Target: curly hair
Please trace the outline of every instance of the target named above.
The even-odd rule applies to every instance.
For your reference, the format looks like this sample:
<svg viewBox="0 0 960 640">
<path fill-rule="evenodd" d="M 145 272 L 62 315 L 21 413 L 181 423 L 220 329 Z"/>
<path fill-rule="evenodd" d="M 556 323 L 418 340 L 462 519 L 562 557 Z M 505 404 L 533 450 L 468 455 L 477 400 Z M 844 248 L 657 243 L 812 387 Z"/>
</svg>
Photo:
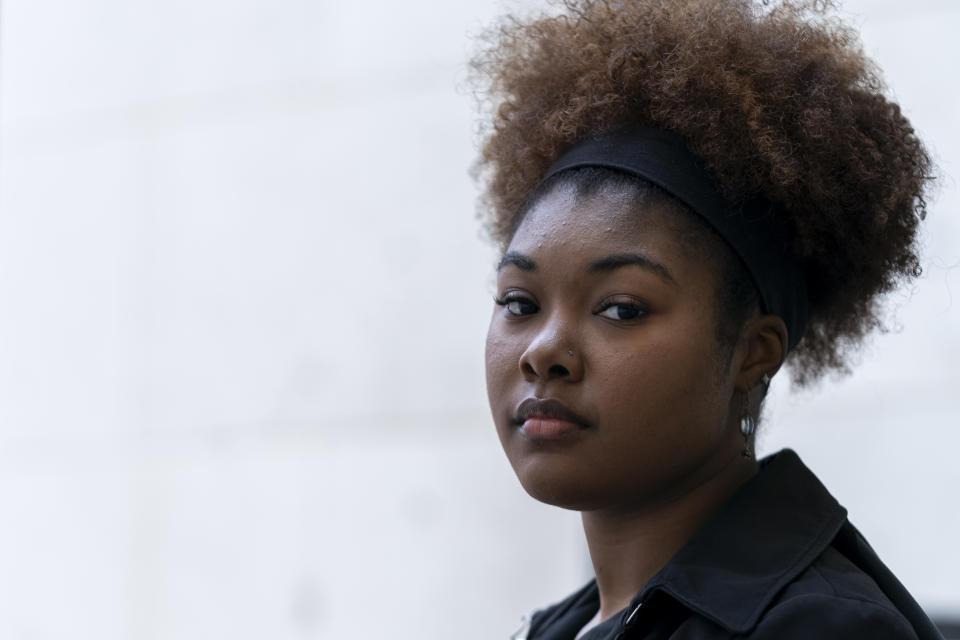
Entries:
<svg viewBox="0 0 960 640">
<path fill-rule="evenodd" d="M 481 156 L 475 170 L 487 188 L 483 203 L 491 235 L 505 247 L 530 195 L 558 156 L 582 137 L 628 124 L 656 127 L 680 134 L 707 166 L 724 196 L 736 204 L 759 196 L 773 203 L 794 236 L 795 251 L 803 260 L 809 287 L 809 315 L 806 334 L 787 360 L 796 383 L 806 384 L 831 371 L 849 371 L 848 358 L 869 332 L 881 326 L 882 295 L 921 273 L 916 245 L 918 222 L 926 215 L 924 194 L 932 178 L 931 158 L 898 105 L 888 98 L 878 70 L 863 52 L 856 33 L 829 15 L 831 2 L 788 0 L 771 5 L 750 0 L 565 0 L 559 13 L 523 20 L 509 16 L 486 34 L 482 51 L 472 61 L 473 80 L 491 108 Z"/>
</svg>

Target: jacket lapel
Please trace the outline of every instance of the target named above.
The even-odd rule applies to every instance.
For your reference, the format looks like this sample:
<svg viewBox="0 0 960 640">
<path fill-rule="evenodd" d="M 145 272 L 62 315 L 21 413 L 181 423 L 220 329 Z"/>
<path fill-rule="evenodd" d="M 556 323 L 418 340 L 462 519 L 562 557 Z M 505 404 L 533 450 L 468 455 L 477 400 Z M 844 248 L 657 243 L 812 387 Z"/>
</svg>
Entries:
<svg viewBox="0 0 960 640">
<path fill-rule="evenodd" d="M 786 449 L 761 461 L 762 471 L 741 487 L 718 512 L 643 589 L 641 600 L 656 591 L 665 592 L 691 609 L 734 633 L 744 633 L 752 629 L 778 592 L 804 570 L 827 548 L 846 520 L 846 512 L 792 450 Z"/>
</svg>

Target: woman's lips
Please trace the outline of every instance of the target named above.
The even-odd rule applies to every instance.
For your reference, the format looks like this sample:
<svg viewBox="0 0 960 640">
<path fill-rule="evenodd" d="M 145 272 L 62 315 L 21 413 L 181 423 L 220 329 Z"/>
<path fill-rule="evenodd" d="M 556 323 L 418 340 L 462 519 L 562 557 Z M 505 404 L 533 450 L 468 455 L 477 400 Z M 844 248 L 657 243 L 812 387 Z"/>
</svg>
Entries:
<svg viewBox="0 0 960 640">
<path fill-rule="evenodd" d="M 527 438 L 531 440 L 555 440 L 560 439 L 579 431 L 583 428 L 580 424 L 570 422 L 566 420 L 542 416 L 532 416 L 524 421 L 520 428 L 522 434 Z"/>
<path fill-rule="evenodd" d="M 587 421 L 556 399 L 526 398 L 518 407 L 515 414 L 515 423 L 519 425 L 521 434 L 531 440 L 555 440 L 569 436 L 588 427 Z"/>
</svg>

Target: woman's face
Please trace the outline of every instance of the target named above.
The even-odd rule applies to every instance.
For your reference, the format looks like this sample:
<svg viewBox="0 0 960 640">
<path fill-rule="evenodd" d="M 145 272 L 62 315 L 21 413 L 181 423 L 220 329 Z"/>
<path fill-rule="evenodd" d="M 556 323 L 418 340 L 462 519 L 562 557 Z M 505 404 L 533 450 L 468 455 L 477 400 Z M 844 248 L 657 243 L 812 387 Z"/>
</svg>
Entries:
<svg viewBox="0 0 960 640">
<path fill-rule="evenodd" d="M 677 497 L 708 479 L 738 456 L 744 443 L 735 426 L 739 414 L 731 402 L 735 392 L 730 367 L 717 341 L 716 297 L 717 273 L 680 240 L 684 222 L 660 207 L 636 207 L 629 193 L 612 188 L 579 199 L 569 189 L 559 188 L 542 198 L 526 215 L 513 238 L 497 273 L 497 298 L 485 348 L 488 395 L 501 443 L 523 487 L 538 500 L 572 509 L 643 509 Z"/>
</svg>

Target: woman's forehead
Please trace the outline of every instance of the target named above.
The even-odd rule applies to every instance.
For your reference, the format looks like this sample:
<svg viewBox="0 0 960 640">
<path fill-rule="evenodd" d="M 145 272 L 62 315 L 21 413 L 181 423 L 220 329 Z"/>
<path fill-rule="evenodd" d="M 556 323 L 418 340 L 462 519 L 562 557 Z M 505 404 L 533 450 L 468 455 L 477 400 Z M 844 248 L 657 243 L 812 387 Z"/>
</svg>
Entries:
<svg viewBox="0 0 960 640">
<path fill-rule="evenodd" d="M 532 250 L 545 248 L 546 244 L 564 246 L 568 251 L 570 247 L 619 250 L 642 247 L 652 250 L 672 251 L 680 242 L 682 226 L 676 213 L 662 205 L 639 203 L 633 190 L 615 187 L 603 187 L 587 195 L 580 195 L 572 188 L 557 187 L 546 194 L 526 213 L 510 243 L 509 250 Z"/>
</svg>

